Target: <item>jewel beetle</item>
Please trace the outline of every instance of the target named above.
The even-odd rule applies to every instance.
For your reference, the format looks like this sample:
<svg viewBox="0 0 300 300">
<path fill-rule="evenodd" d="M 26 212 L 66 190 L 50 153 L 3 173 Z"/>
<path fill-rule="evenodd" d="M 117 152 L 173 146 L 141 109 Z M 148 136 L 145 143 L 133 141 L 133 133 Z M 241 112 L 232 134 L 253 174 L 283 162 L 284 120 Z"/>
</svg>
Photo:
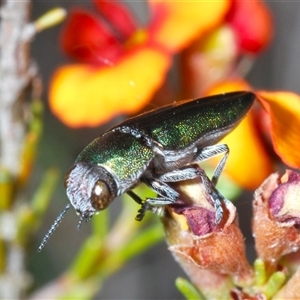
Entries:
<svg viewBox="0 0 300 300">
<path fill-rule="evenodd" d="M 216 168 L 210 182 L 215 186 L 225 165 L 230 150 L 226 144 L 217 144 L 220 140 L 234 129 L 244 117 L 254 103 L 255 96 L 252 92 L 238 91 L 170 104 L 129 119 L 112 128 L 86 146 L 76 159 L 74 165 L 67 174 L 64 182 L 67 195 L 80 218 L 79 224 L 90 219 L 93 215 L 107 207 L 116 197 L 126 193 L 141 205 L 136 219 L 141 221 L 147 209 L 155 212 L 157 208 L 176 202 L 179 194 L 167 184 L 201 176 L 196 169 L 188 166 L 203 161 L 220 154 L 224 154 Z M 156 192 L 157 197 L 143 200 L 131 190 L 143 182 Z M 64 210 L 58 217 L 44 238 L 39 249 L 41 250 L 52 233 L 61 221 L 63 216 L 70 207 L 69 203 Z M 222 216 L 222 209 L 217 196 L 215 196 L 216 222 L 218 223 Z"/>
</svg>

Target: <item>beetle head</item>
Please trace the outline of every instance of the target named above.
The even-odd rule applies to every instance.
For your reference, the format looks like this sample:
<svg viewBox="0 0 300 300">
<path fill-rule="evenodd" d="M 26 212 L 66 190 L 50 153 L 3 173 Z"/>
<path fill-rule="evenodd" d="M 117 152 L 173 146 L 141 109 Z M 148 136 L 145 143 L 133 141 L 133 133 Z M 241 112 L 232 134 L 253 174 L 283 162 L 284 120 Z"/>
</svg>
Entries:
<svg viewBox="0 0 300 300">
<path fill-rule="evenodd" d="M 80 217 L 79 228 L 82 221 L 88 221 L 96 213 L 106 208 L 112 201 L 115 197 L 115 184 L 111 174 L 107 170 L 100 166 L 83 162 L 79 162 L 67 173 L 64 184 L 68 198 Z"/>
<path fill-rule="evenodd" d="M 105 209 L 116 196 L 115 192 L 117 188 L 113 176 L 107 170 L 100 166 L 79 162 L 67 174 L 64 183 L 69 200 L 76 210 L 80 217 L 80 220 L 78 226 L 78 230 L 80 227 L 82 222 L 90 220 L 93 215 L 99 211 Z M 52 234 L 56 229 L 70 206 L 69 203 L 56 219 L 44 237 L 38 249 L 38 252 L 42 250 Z"/>
</svg>

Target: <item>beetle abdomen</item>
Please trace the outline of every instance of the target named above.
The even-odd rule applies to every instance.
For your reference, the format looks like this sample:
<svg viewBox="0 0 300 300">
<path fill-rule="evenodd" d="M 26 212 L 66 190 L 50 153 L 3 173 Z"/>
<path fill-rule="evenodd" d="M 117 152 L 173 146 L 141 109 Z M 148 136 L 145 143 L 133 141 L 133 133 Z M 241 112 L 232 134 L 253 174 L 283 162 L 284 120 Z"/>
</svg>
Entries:
<svg viewBox="0 0 300 300">
<path fill-rule="evenodd" d="M 230 131 L 237 126 L 251 107 L 256 96 L 250 92 L 234 92 L 231 93 L 216 95 L 200 99 L 188 100 L 165 106 L 157 110 L 151 111 L 134 118 L 128 120 L 119 125 L 137 128 L 162 145 L 165 150 L 177 150 L 182 149 L 195 142 L 201 139 L 202 146 L 211 145 L 217 142 Z"/>
</svg>

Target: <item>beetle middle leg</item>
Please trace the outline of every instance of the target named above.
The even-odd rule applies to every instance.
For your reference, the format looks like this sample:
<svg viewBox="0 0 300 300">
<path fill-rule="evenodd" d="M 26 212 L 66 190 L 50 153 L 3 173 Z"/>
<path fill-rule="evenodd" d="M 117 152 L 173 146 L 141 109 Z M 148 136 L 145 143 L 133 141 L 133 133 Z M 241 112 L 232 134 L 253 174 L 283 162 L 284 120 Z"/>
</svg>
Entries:
<svg viewBox="0 0 300 300">
<path fill-rule="evenodd" d="M 159 179 L 164 182 L 177 182 L 190 179 L 194 179 L 200 176 L 202 183 L 203 183 L 207 193 L 211 196 L 214 204 L 216 215 L 216 224 L 219 224 L 221 220 L 223 215 L 223 211 L 221 202 L 225 198 L 216 190 L 215 185 L 207 176 L 204 170 L 197 166 L 195 167 L 187 167 L 182 169 L 171 171 L 161 175 Z"/>
<path fill-rule="evenodd" d="M 199 150 L 195 158 L 194 162 L 200 162 L 211 158 L 220 154 L 224 153 L 224 155 L 218 164 L 214 171 L 211 181 L 214 186 L 216 185 L 221 174 L 224 168 L 229 155 L 229 149 L 227 145 L 228 144 L 217 144 L 219 145 L 208 146 L 203 148 Z"/>
<path fill-rule="evenodd" d="M 179 195 L 176 191 L 167 184 L 167 182 L 178 182 L 190 179 L 194 179 L 200 177 L 206 189 L 207 193 L 211 195 L 215 207 L 216 215 L 216 223 L 218 224 L 221 220 L 223 215 L 223 211 L 221 201 L 224 200 L 223 196 L 216 190 L 213 183 L 209 179 L 206 174 L 204 170 L 203 170 L 197 166 L 195 167 L 187 167 L 182 169 L 174 170 L 158 176 L 158 178 L 148 178 L 143 181 L 153 189 L 161 197 L 147 199 L 144 201 L 137 195 L 131 191 L 126 192 L 141 206 L 136 217 L 136 220 L 141 221 L 143 218 L 147 210 L 150 210 L 155 213 L 160 212 L 157 207 L 161 207 L 165 205 L 172 204 L 178 199 Z"/>
</svg>

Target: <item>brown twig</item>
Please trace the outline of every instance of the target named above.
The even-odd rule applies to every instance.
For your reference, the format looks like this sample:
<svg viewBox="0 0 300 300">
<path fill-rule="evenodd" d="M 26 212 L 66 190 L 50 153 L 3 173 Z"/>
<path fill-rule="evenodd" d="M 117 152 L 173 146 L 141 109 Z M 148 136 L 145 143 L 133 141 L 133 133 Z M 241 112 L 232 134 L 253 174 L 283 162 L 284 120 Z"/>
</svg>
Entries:
<svg viewBox="0 0 300 300">
<path fill-rule="evenodd" d="M 2 1 L 1 14 L 0 41 L 0 72 L 1 76 L 0 85 L 0 170 L 10 175 L 13 191 L 17 190 L 18 177 L 20 176 L 23 151 L 26 135 L 28 128 L 28 117 L 30 113 L 30 103 L 37 87 L 34 83 L 37 76 L 37 70 L 30 58 L 30 39 L 26 33 L 26 27 L 28 29 L 30 9 L 31 4 L 30 0 L 16 1 L 12 0 Z M 5 299 L 19 299 L 23 297 L 25 289 L 28 287 L 29 277 L 25 270 L 25 249 L 19 244 L 15 242 L 17 229 L 17 218 L 16 209 L 13 205 L 16 201 L 16 194 L 14 191 L 12 202 L 2 212 L 0 225 L 1 245 L 5 250 L 1 258 L 4 262 L 0 278 L 1 289 L 0 290 L 0 298 Z"/>
<path fill-rule="evenodd" d="M 0 161 L 1 167 L 5 169 L 16 178 L 20 169 L 21 154 L 26 132 L 26 115 L 28 111 L 29 100 L 31 99 L 32 91 L 32 83 L 37 72 L 35 66 L 31 63 L 29 52 L 30 42 L 25 34 L 29 22 L 30 4 L 29 0 L 20 1 L 6 0 L 1 8 L 1 21 L 0 44 L 1 49 L 0 68 L 1 72 L 0 91 Z"/>
</svg>

